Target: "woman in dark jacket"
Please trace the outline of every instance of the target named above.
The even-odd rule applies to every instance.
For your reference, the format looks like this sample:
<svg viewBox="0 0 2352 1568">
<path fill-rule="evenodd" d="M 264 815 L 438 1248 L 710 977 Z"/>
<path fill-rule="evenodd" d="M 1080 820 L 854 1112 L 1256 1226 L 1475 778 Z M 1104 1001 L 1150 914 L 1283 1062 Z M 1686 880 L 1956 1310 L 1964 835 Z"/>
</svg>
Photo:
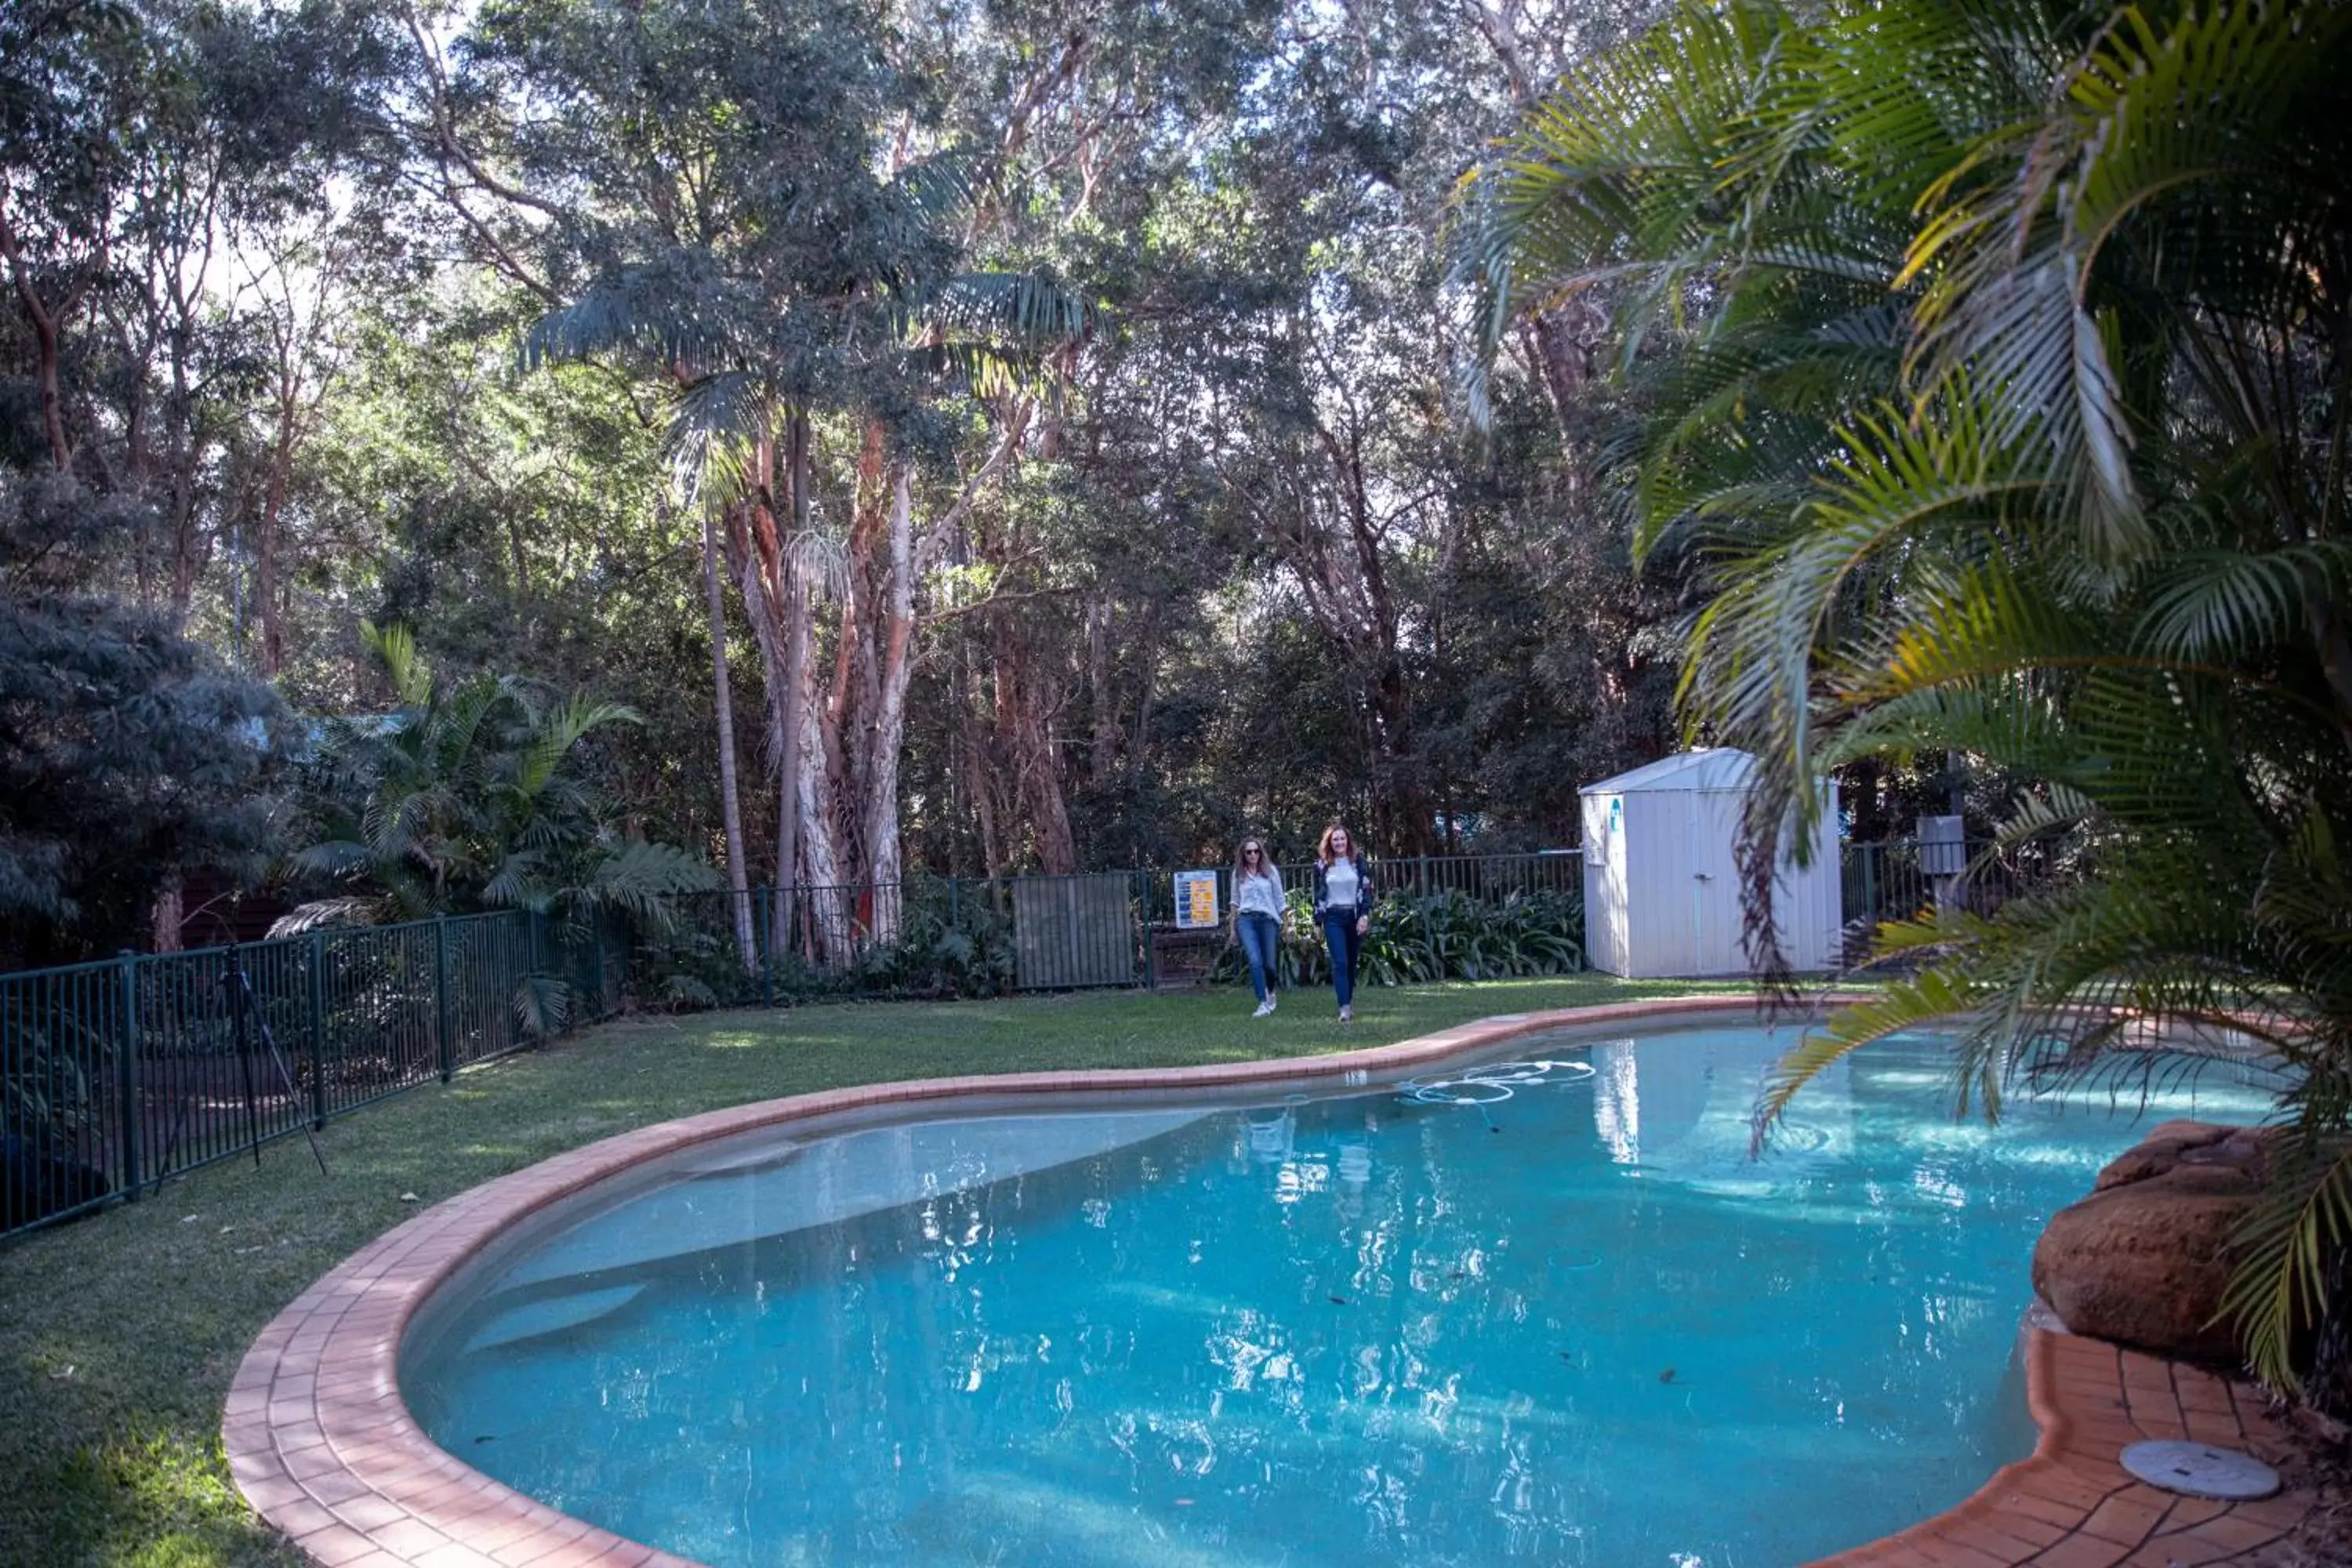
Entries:
<svg viewBox="0 0 2352 1568">
<path fill-rule="evenodd" d="M 1352 996 L 1362 936 L 1368 931 L 1374 898 L 1373 881 L 1368 864 L 1357 849 L 1349 830 L 1337 823 L 1328 827 L 1318 846 L 1313 891 L 1314 913 L 1327 938 L 1340 1023 L 1352 1020 Z"/>
</svg>

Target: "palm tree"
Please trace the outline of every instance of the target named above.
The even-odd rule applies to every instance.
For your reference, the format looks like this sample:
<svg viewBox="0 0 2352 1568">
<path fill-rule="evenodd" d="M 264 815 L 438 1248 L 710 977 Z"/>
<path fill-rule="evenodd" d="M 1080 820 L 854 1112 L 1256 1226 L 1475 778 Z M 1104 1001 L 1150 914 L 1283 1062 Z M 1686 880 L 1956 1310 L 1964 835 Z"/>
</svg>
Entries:
<svg viewBox="0 0 2352 1568">
<path fill-rule="evenodd" d="M 331 885 L 340 891 L 302 904 L 278 923 L 277 935 L 323 924 L 383 923 L 483 909 L 519 909 L 583 921 L 606 912 L 666 922 L 670 899 L 716 886 L 710 868 L 684 851 L 618 834 L 600 793 L 580 766 L 580 743 L 601 728 L 637 721 L 632 710 L 576 696 L 550 704 L 532 686 L 511 676 L 478 674 L 444 689 L 436 685 L 405 626 L 362 627 L 401 705 L 391 716 L 339 721 L 329 731 L 304 793 L 315 830 L 311 842 L 289 858 L 289 874 L 298 885 Z"/>
<path fill-rule="evenodd" d="M 2352 640 L 2345 622 L 2347 433 L 2352 433 L 2351 10 L 2321 4 L 2113 12 L 2064 3 L 1900 4 L 1826 9 L 1688 6 L 1530 111 L 1508 150 L 1475 181 L 1468 264 L 1491 331 L 1567 289 L 1613 289 L 1647 426 L 1630 466 L 1643 550 L 1686 552 L 1713 592 L 1691 627 L 1681 696 L 1686 724 L 1759 755 L 1761 784 L 1740 835 L 1751 950 L 1782 981 L 1769 931 L 1773 869 L 1786 835 L 1816 808 L 1806 781 L 1848 762 L 1955 748 L 2023 780 L 1997 825 L 1997 845 L 2053 845 L 2084 875 L 1981 916 L 1949 910 L 1883 927 L 1877 952 L 1914 966 L 1874 1000 L 1841 1010 L 1787 1058 L 1759 1106 L 1759 1136 L 1812 1077 L 1853 1049 L 1923 1023 L 1958 1027 L 1962 1100 L 1996 1113 L 2003 1091 L 2146 1077 L 2212 1054 L 2269 1053 L 2292 1068 L 2264 1201 L 2246 1221 L 2230 1300 L 2255 1370 L 2287 1389 L 2342 1335 L 2352 1222 Z M 2347 1362 L 2331 1356 L 2313 1392 L 2344 1401 Z"/>
</svg>

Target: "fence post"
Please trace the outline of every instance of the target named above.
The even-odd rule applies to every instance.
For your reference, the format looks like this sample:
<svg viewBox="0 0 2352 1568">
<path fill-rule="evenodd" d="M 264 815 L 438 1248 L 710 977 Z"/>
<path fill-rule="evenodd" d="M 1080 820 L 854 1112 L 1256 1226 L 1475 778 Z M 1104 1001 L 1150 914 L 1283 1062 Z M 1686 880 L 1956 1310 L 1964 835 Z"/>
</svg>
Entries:
<svg viewBox="0 0 2352 1568">
<path fill-rule="evenodd" d="M 313 1131 L 323 1131 L 328 1115 L 328 1098 L 324 1068 L 324 1040 L 326 1030 L 326 945 L 324 930 L 313 930 L 310 944 L 310 1054 L 313 1080 Z"/>
<path fill-rule="evenodd" d="M 118 1064 L 123 1196 L 128 1201 L 138 1202 L 142 1182 L 141 1115 L 138 1101 L 139 1091 L 137 1005 L 137 986 L 133 957 L 125 952 L 117 962 L 119 1025 Z"/>
<path fill-rule="evenodd" d="M 448 970 L 447 920 L 446 914 L 435 917 L 435 962 L 439 1077 L 446 1085 L 454 1079 L 454 1034 Z"/>
</svg>

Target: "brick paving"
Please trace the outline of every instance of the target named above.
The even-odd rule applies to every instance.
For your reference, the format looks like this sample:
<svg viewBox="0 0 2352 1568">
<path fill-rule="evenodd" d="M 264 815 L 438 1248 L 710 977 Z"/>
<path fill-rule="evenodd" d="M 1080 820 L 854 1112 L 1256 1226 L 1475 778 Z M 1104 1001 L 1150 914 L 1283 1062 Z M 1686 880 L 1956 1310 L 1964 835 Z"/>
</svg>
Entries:
<svg viewBox="0 0 2352 1568">
<path fill-rule="evenodd" d="M 395 1367 L 400 1341 L 416 1309 L 463 1264 L 518 1221 L 614 1173 L 661 1155 L 755 1128 L 971 1094 L 994 1101 L 1144 1089 L 1206 1090 L 1288 1079 L 1371 1081 L 1535 1031 L 1668 1022 L 1753 1009 L 1753 996 L 1656 999 L 1483 1021 L 1393 1045 L 1320 1058 L 1177 1069 L 997 1075 L 862 1086 L 723 1110 L 653 1126 L 558 1156 L 440 1204 L 362 1249 L 307 1289 L 257 1338 L 231 1385 L 223 1427 L 232 1474 L 253 1509 L 326 1568 L 697 1568 L 696 1564 L 576 1521 L 478 1473 L 429 1442 L 399 1397 Z M 2004 1468 L 1966 1503 L 1906 1531 L 1827 1560 L 1821 1568 L 2102 1568 L 2284 1563 L 2283 1541 L 2313 1504 L 2306 1494 L 2226 1505 L 2178 1498 L 2133 1481 L 2115 1462 L 2121 1447 L 2142 1437 L 2193 1437 L 2275 1458 L 2284 1446 L 2257 1395 L 2209 1374 L 2042 1328 L 2025 1330 L 2029 1395 L 2042 1433 L 2035 1455 Z"/>
<path fill-rule="evenodd" d="M 2186 1498 L 2145 1486 L 2119 1468 L 2120 1450 L 2143 1439 L 2192 1440 L 2251 1453 L 2276 1466 L 2292 1449 L 2260 1392 L 2201 1370 L 2046 1328 L 2030 1326 L 2025 1331 L 2028 1394 L 2042 1434 L 2034 1455 L 2004 1468 L 1962 1505 L 1907 1531 L 1828 1559 L 1816 1568 L 1984 1568 L 2033 1564 L 2042 1568 L 2193 1568 L 2206 1564 L 2299 1564 L 2310 1562 L 2286 1541 L 2316 1500 L 2307 1492 L 2290 1490 L 2270 1499 L 2235 1503 Z"/>
</svg>

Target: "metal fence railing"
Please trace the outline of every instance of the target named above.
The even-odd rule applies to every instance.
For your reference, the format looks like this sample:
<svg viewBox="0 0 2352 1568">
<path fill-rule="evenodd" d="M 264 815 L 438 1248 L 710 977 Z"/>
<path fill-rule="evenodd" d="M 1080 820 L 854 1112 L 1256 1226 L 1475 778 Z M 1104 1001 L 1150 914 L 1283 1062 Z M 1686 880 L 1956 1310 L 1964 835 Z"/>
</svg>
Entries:
<svg viewBox="0 0 2352 1568">
<path fill-rule="evenodd" d="M 387 926 L 325 929 L 261 942 L 0 974 L 0 1237 L 139 1194 L 167 1176 L 261 1146 L 623 1006 L 774 1003 L 814 995 L 960 994 L 1155 984 L 1165 938 L 1176 925 L 1172 876 L 1139 870 L 1062 877 L 914 878 L 886 887 L 806 887 L 674 898 L 651 919 L 581 927 L 510 910 Z M 1580 890 L 1574 854 L 1401 858 L 1376 868 L 1385 895 L 1501 903 L 1517 895 Z M 1294 889 L 1308 884 L 1302 866 L 1285 868 Z"/>
<path fill-rule="evenodd" d="M 384 927 L 328 929 L 243 946 L 146 955 L 0 976 L 0 1236 L 139 1194 L 167 1176 L 243 1152 L 518 1047 L 544 1032 L 608 1016 L 621 1005 L 630 940 L 626 926 L 613 922 L 581 930 L 520 912 L 495 912 Z"/>
<path fill-rule="evenodd" d="M 2038 846 L 2003 850 L 1988 842 L 1967 844 L 1965 868 L 1956 876 L 1937 877 L 1924 868 L 1918 841 L 1906 838 L 1876 842 L 1843 844 L 1841 855 L 1844 963 L 1849 966 L 1861 963 L 1868 954 L 1877 927 L 1885 921 L 1911 919 L 1937 908 L 1940 898 L 1976 914 L 1990 915 L 2017 897 L 2063 881 L 2072 872 Z"/>
<path fill-rule="evenodd" d="M 1154 985 L 1175 958 L 1207 974 L 1224 931 L 1179 932 L 1172 874 L 1137 870 L 1062 877 L 912 878 L 889 886 L 774 888 L 670 899 L 649 919 L 578 926 L 510 910 L 383 927 L 326 929 L 243 946 L 143 956 L 0 975 L 0 1236 L 138 1194 L 166 1176 L 240 1153 L 628 1005 L 677 1007 L 778 1003 L 822 995 L 981 995 L 1031 989 Z M 1373 866 L 1401 976 L 1496 973 L 1479 943 L 1524 938 L 1469 926 L 1533 920 L 1552 962 L 1574 966 L 1580 942 L 1581 857 L 1570 853 L 1396 858 Z M 1930 908 L 1939 892 L 1909 840 L 1842 847 L 1846 962 L 1859 961 L 1877 923 Z M 2028 854 L 1971 847 L 1969 869 L 1944 892 L 1983 913 L 2061 873 Z M 1311 886 L 1310 866 L 1281 868 L 1295 898 Z M 1230 871 L 1218 868 L 1219 909 L 1231 910 Z"/>
<path fill-rule="evenodd" d="M 957 994 L 1156 984 L 1179 925 L 1173 871 L 1136 870 L 984 879 L 920 877 L 881 886 L 813 886 L 696 895 L 671 900 L 668 926 L 644 933 L 634 959 L 634 990 L 641 1000 L 681 1006 L 765 1003 L 814 994 Z M 1572 851 L 1512 855 L 1400 858 L 1373 864 L 1381 896 L 1415 901 L 1454 897 L 1489 905 L 1539 894 L 1581 899 L 1580 856 Z M 1311 887 L 1311 862 L 1280 867 L 1286 890 L 1299 895 Z M 1230 867 L 1214 868 L 1221 912 L 1233 907 Z"/>
</svg>

